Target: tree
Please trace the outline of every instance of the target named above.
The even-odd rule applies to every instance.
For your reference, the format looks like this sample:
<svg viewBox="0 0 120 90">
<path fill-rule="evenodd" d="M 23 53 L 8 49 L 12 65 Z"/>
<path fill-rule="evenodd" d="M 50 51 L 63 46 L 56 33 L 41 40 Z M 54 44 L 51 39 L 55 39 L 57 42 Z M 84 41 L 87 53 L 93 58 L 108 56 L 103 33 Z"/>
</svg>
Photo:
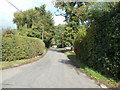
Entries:
<svg viewBox="0 0 120 90">
<path fill-rule="evenodd" d="M 66 44 L 65 37 L 66 39 L 65 34 L 65 25 L 57 25 L 59 26 L 55 26 L 55 34 L 53 44 L 57 45 L 59 47 L 65 47 L 65 42 Z"/>
<path fill-rule="evenodd" d="M 78 32 L 79 29 L 81 25 L 85 24 L 85 22 L 84 22 L 86 19 L 88 14 L 87 10 L 88 10 L 89 3 L 77 2 L 58 2 L 54 5 L 59 9 L 61 9 L 65 11 L 64 17 L 65 15 L 65 21 L 67 22 L 65 30 L 65 37 L 67 37 L 66 40 L 67 44 L 66 42 L 66 46 L 68 46 L 73 45 L 75 37 Z"/>
<path fill-rule="evenodd" d="M 48 11 L 45 10 L 45 7 L 47 6 L 43 5 L 39 7 L 35 7 L 34 9 L 30 9 L 22 12 L 17 12 L 14 14 L 14 18 L 13 20 L 15 24 L 16 22 L 18 30 L 25 32 L 27 32 L 26 35 L 30 37 L 33 37 L 42 38 L 42 34 L 44 34 L 43 37 L 44 37 L 44 41 L 46 45 L 46 47 L 49 47 L 50 43 L 53 38 L 54 34 L 54 22 L 52 17 L 52 13 Z"/>
<path fill-rule="evenodd" d="M 65 11 L 65 14 L 61 14 L 66 17 L 65 18 L 65 19 L 67 23 L 66 25 L 65 32 L 65 37 L 67 37 L 65 41 L 67 42 L 66 46 L 73 45 L 74 41 L 75 38 L 77 33 L 78 33 L 79 29 L 82 28 L 83 24 L 86 27 L 90 27 L 91 24 L 92 26 L 92 24 L 98 16 L 103 15 L 101 14 L 105 11 L 109 11 L 111 6 L 112 8 L 114 5 L 113 3 L 109 3 L 101 2 L 102 3 L 98 2 L 100 3 L 96 2 L 98 3 L 93 2 L 89 3 L 91 2 L 87 3 L 89 2 L 80 2 L 74 1 L 76 2 L 59 2 L 55 3 L 55 6 L 59 9 L 61 9 Z"/>
</svg>

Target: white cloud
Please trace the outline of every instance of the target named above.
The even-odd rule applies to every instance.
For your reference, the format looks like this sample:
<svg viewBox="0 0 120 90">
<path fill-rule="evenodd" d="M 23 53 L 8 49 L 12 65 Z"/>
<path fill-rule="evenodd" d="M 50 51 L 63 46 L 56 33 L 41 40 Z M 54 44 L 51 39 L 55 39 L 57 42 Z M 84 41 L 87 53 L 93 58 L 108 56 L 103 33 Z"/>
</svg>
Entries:
<svg viewBox="0 0 120 90">
<path fill-rule="evenodd" d="M 65 17 L 61 16 L 54 16 L 55 26 L 61 24 L 65 24 L 65 22 L 63 22 L 65 19 Z"/>
<path fill-rule="evenodd" d="M 13 17 L 13 13 L 17 10 L 5 1 L 7 0 L 1 0 L 0 11 L 0 27 L 2 28 L 6 27 L 5 28 L 7 27 L 11 27 L 15 28 L 17 26 L 15 25 L 14 25 L 12 21 Z"/>
<path fill-rule="evenodd" d="M 0 0 L 1 5 L 0 6 L 0 27 L 4 28 L 9 27 L 16 28 L 16 26 L 17 25 L 13 24 L 13 20 L 14 16 L 13 15 L 15 11 L 16 13 L 17 9 L 16 9 L 11 5 L 7 2 L 7 0 Z M 34 8 L 36 5 L 38 7 L 44 4 L 46 4 L 46 10 L 48 10 L 52 12 L 52 13 L 56 12 L 56 8 L 54 6 L 51 2 L 51 0 L 8 0 L 9 1 L 19 9 L 23 11 L 24 10 L 31 9 L 29 8 Z M 55 25 L 62 24 L 63 24 L 64 17 L 60 16 L 53 16 L 55 21 Z"/>
</svg>

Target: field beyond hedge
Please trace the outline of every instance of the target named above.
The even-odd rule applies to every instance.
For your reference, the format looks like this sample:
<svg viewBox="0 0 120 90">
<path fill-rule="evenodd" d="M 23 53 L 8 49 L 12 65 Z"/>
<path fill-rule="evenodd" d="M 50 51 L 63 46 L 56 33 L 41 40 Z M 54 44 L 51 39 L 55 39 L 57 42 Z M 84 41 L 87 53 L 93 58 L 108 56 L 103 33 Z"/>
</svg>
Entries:
<svg viewBox="0 0 120 90">
<path fill-rule="evenodd" d="M 2 38 L 2 61 L 11 61 L 16 60 L 27 59 L 37 56 L 41 55 L 44 51 L 45 46 L 43 41 L 39 39 L 35 38 L 28 37 L 22 36 L 12 35 L 8 35 L 10 36 L 6 36 Z"/>
</svg>

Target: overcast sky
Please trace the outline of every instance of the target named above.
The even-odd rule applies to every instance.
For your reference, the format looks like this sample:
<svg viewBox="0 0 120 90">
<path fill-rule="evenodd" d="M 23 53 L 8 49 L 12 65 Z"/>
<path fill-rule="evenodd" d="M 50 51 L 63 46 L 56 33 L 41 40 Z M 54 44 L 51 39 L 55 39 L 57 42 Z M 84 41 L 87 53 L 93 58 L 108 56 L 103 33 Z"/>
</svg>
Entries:
<svg viewBox="0 0 120 90">
<path fill-rule="evenodd" d="M 26 10 L 33 8 L 36 6 L 38 6 L 38 7 L 44 4 L 46 4 L 46 8 L 47 12 L 48 10 L 52 12 L 53 13 L 53 17 L 55 22 L 55 25 L 61 24 L 65 23 L 63 22 L 65 18 L 62 16 L 55 16 L 54 14 L 56 11 L 57 10 L 52 3 L 51 0 L 7 0 L 13 4 L 19 9 L 23 11 Z M 0 6 L 0 27 L 3 28 L 11 27 L 12 28 L 16 28 L 16 26 L 17 25 L 13 24 L 13 19 L 14 15 L 13 17 L 14 12 L 15 12 L 18 10 L 11 5 L 5 0 L 0 0 L 1 5 Z"/>
</svg>

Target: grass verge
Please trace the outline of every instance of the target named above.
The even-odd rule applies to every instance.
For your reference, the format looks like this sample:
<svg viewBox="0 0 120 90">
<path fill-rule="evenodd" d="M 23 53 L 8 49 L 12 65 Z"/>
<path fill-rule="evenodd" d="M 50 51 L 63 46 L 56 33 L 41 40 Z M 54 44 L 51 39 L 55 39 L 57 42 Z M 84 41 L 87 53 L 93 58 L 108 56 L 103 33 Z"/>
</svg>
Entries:
<svg viewBox="0 0 120 90">
<path fill-rule="evenodd" d="M 41 56 L 37 56 L 33 58 L 29 59 L 16 60 L 12 61 L 8 62 L 10 61 L 1 61 L 0 64 L 1 62 L 0 66 L 0 70 L 2 70 L 6 69 L 20 66 L 26 64 L 31 63 L 38 60 L 43 57 L 46 53 L 47 49 L 45 47 L 44 52 Z"/>
<path fill-rule="evenodd" d="M 84 64 L 79 61 L 81 60 L 77 60 L 75 53 L 67 52 L 64 53 L 68 56 L 68 58 L 74 62 L 78 68 L 80 68 L 81 71 L 85 73 L 91 78 L 96 80 L 101 83 L 105 84 L 107 86 L 112 88 L 116 88 L 120 87 L 119 84 L 120 83 L 118 83 L 114 80 L 110 78 L 108 78 L 102 75 L 96 71 L 91 68 L 90 68 Z"/>
</svg>

